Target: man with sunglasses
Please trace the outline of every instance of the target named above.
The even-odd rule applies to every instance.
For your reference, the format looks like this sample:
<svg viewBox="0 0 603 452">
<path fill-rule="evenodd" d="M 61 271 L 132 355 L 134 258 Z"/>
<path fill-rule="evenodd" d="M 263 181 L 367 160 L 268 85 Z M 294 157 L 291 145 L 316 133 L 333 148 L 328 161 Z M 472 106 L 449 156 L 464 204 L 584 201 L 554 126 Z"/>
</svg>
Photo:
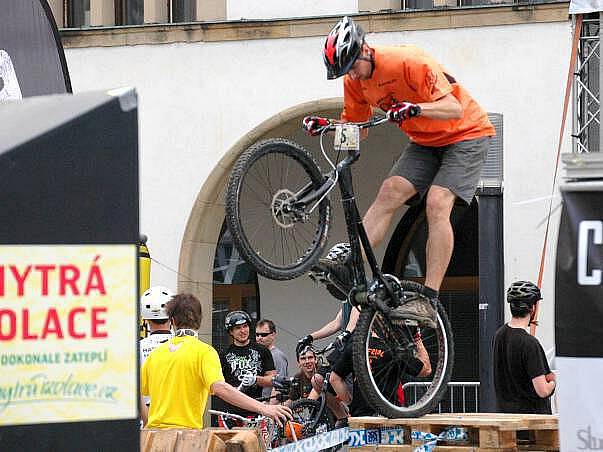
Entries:
<svg viewBox="0 0 603 452">
<path fill-rule="evenodd" d="M 273 321 L 268 319 L 262 319 L 256 323 L 256 342 L 259 344 L 264 346 L 269 349 L 272 355 L 277 374 L 280 377 L 286 378 L 288 374 L 288 361 L 286 356 L 282 350 L 278 348 L 275 344 L 277 334 L 276 327 Z M 262 393 L 263 398 L 271 395 L 271 387 L 264 387 Z"/>
</svg>

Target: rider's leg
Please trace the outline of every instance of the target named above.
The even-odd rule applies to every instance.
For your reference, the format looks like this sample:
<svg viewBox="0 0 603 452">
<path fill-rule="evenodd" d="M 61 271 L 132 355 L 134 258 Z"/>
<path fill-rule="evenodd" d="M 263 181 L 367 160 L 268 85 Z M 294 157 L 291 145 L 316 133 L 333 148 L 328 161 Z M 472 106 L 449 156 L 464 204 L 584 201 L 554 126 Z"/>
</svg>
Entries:
<svg viewBox="0 0 603 452">
<path fill-rule="evenodd" d="M 342 419 L 348 417 L 348 412 L 347 410 L 340 400 L 337 399 L 333 394 L 327 393 L 327 399 L 326 400 L 327 406 L 332 412 L 337 420 Z"/>
<path fill-rule="evenodd" d="M 389 176 L 382 184 L 375 200 L 369 208 L 363 219 L 363 223 L 370 243 L 373 247 L 379 244 L 383 239 L 388 230 L 394 215 L 398 208 L 402 207 L 408 199 L 418 193 L 412 183 L 405 178 L 400 176 Z"/>
<path fill-rule="evenodd" d="M 454 237 L 450 219 L 451 212 L 455 201 L 456 196 L 448 188 L 432 185 L 428 192 L 426 200 L 426 213 L 428 225 L 428 237 L 426 247 L 426 271 L 425 286 L 438 292 L 442 282 L 452 255 L 454 244 Z"/>
<path fill-rule="evenodd" d="M 439 289 L 444 277 L 452 255 L 454 243 L 454 237 L 450 219 L 451 212 L 456 198 L 455 194 L 447 188 L 435 185 L 429 188 L 426 198 L 426 213 L 428 225 L 428 237 L 426 247 L 426 274 L 424 295 L 430 299 L 437 299 Z M 436 312 L 433 306 L 424 298 L 417 298 L 396 309 L 395 317 L 418 320 L 423 327 L 436 328 Z"/>
<path fill-rule="evenodd" d="M 329 381 L 331 385 L 335 391 L 340 400 L 347 404 L 351 403 L 352 399 L 352 396 L 345 381 L 335 372 L 331 372 Z"/>
</svg>

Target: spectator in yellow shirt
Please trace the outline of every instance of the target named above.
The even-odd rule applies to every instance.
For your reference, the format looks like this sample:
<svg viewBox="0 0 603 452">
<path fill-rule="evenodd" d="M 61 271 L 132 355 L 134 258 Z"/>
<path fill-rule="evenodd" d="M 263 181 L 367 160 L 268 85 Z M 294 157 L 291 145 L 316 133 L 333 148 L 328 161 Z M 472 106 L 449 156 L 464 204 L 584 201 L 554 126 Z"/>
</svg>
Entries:
<svg viewBox="0 0 603 452">
<path fill-rule="evenodd" d="M 199 340 L 197 331 L 200 326 L 202 318 L 201 304 L 197 298 L 190 294 L 177 294 L 165 307 L 175 333 L 174 337 L 154 350 L 148 357 L 141 370 L 141 392 L 143 396 L 149 396 L 152 401 L 147 413 L 143 403 L 141 407 L 143 422 L 147 428 L 186 428 L 199 429 L 203 427 L 202 418 L 209 394 L 215 395 L 229 403 L 274 419 L 279 423 L 292 417 L 289 408 L 279 405 L 266 405 L 249 397 L 224 381 L 218 355 L 213 347 Z"/>
</svg>

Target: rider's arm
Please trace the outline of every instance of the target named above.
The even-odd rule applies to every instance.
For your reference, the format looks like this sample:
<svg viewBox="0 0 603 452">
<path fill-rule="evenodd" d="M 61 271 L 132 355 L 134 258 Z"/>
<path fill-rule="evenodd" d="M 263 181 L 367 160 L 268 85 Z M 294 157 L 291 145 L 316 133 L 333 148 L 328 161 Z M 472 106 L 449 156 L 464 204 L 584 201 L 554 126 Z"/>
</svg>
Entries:
<svg viewBox="0 0 603 452">
<path fill-rule="evenodd" d="M 430 359 L 427 351 L 420 337 L 418 337 L 415 342 L 417 346 L 417 356 L 419 360 L 424 364 L 418 376 L 421 377 L 429 376 L 432 372 Z"/>
<path fill-rule="evenodd" d="M 359 317 L 359 311 L 357 307 L 353 307 L 350 313 L 350 317 L 346 326 L 346 331 L 352 332 L 354 330 Z"/>
<path fill-rule="evenodd" d="M 212 393 L 228 403 L 236 406 L 240 408 L 274 418 L 277 416 L 282 418 L 286 416 L 290 417 L 290 410 L 286 407 L 279 405 L 266 405 L 246 395 L 224 381 L 216 381 L 211 386 L 211 391 Z"/>
<path fill-rule="evenodd" d="M 352 396 L 344 380 L 335 372 L 331 372 L 329 381 L 331 385 L 335 391 L 339 399 L 346 404 L 350 404 L 352 400 Z"/>
<path fill-rule="evenodd" d="M 322 339 L 330 336 L 334 334 L 339 331 L 342 314 L 342 310 L 340 309 L 334 319 L 329 322 L 319 329 L 311 333 L 310 334 L 314 340 Z"/>
<path fill-rule="evenodd" d="M 256 383 L 258 386 L 265 387 L 271 387 L 272 385 L 272 378 L 277 374 L 276 370 L 271 370 L 273 371 L 269 371 L 265 372 L 264 376 L 257 376 L 256 379 Z"/>
<path fill-rule="evenodd" d="M 440 119 L 444 120 L 449 119 L 461 119 L 463 112 L 463 108 L 457 99 L 451 94 L 447 94 L 434 102 L 417 103 L 421 108 L 421 112 L 420 116 L 432 119 Z"/>
</svg>

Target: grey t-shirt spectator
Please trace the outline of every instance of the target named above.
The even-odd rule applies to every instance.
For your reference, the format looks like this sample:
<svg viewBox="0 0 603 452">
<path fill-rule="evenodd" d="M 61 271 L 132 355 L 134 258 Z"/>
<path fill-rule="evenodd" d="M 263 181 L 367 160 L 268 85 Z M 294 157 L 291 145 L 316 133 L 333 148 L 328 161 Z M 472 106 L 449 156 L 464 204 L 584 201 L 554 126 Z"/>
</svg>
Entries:
<svg viewBox="0 0 603 452">
<path fill-rule="evenodd" d="M 286 356 L 282 350 L 275 346 L 269 351 L 271 351 L 277 375 L 282 376 L 288 376 L 288 361 Z M 262 396 L 266 397 L 270 396 L 272 389 L 271 387 L 264 387 L 262 392 Z"/>
</svg>

